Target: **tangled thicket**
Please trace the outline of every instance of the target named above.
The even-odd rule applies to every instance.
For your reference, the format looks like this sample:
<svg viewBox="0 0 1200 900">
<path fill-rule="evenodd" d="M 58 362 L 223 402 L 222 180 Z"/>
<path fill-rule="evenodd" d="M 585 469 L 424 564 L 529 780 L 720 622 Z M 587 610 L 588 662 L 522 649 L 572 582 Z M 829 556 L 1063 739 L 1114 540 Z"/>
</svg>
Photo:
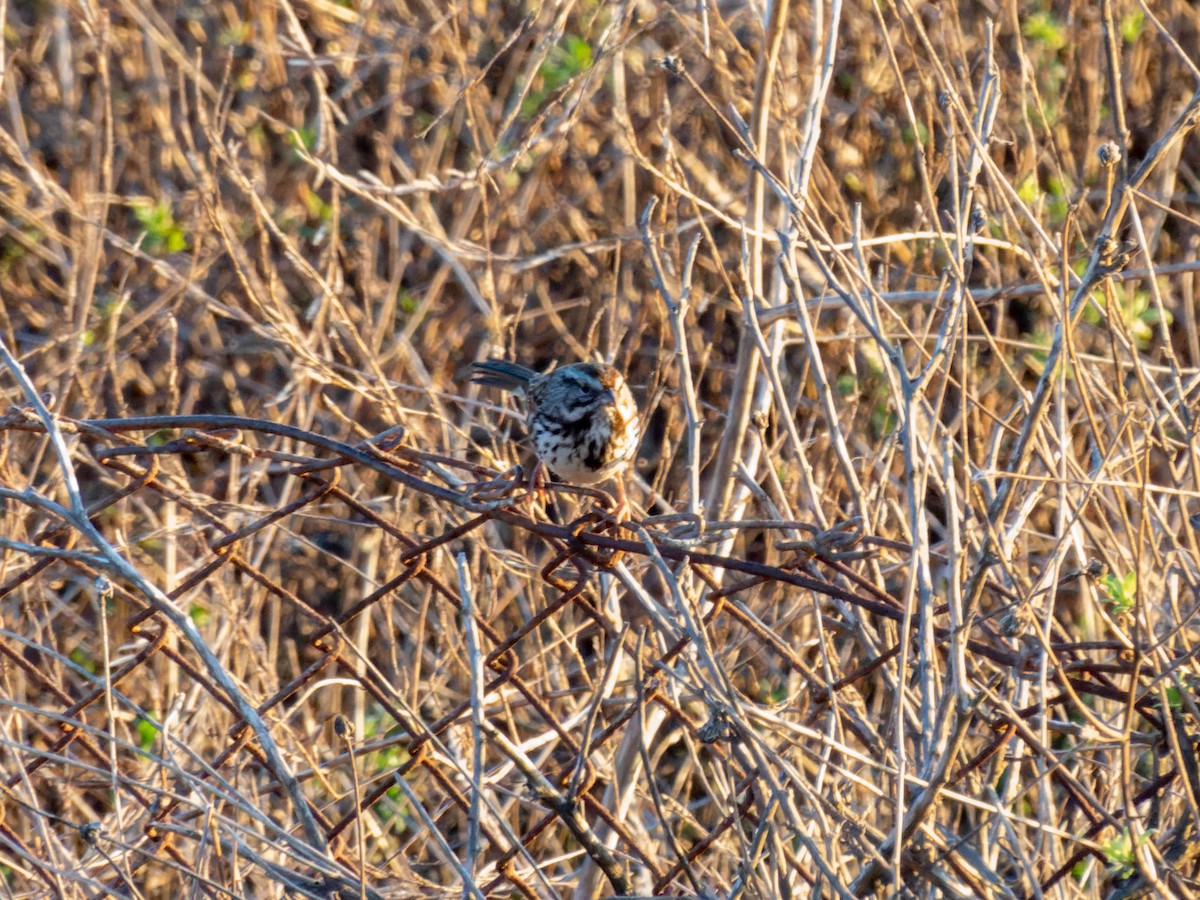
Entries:
<svg viewBox="0 0 1200 900">
<path fill-rule="evenodd" d="M 563 3 L 69 0 L 0 3 L 0 777 L 0 877 L 10 896 L 369 896 L 575 897 L 664 894 L 700 896 L 1124 897 L 1194 893 L 1200 810 L 1196 538 L 1200 154 L 1200 13 L 1185 1 L 1023 4 L 567 2 Z M 536 366 L 601 357 L 621 367 L 637 390 L 645 436 L 628 486 L 636 511 L 621 525 L 604 515 L 605 496 L 556 484 L 530 497 L 520 410 L 463 379 L 468 363 L 489 354 Z"/>
</svg>

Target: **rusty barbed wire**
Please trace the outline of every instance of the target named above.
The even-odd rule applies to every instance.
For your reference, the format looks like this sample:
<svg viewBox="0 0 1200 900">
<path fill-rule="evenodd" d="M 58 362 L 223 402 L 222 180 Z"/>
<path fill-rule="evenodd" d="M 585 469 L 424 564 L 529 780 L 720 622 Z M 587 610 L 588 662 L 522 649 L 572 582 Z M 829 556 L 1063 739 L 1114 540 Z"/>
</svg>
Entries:
<svg viewBox="0 0 1200 900">
<path fill-rule="evenodd" d="M 170 539 L 190 551 L 171 600 L 254 588 L 286 614 L 288 654 L 300 665 L 293 678 L 260 691 L 257 710 L 294 761 L 308 760 L 296 773 L 331 855 L 318 859 L 267 814 L 281 789 L 252 736 L 220 689 L 173 638 L 170 625 L 128 585 L 83 556 L 61 556 L 79 537 L 30 496 L 1 481 L 9 533 L 30 536 L 7 550 L 0 597 L 55 593 L 55 585 L 89 585 L 106 606 L 127 608 L 117 654 L 104 668 L 58 657 L 33 632 L 4 631 L 0 659 L 21 674 L 28 701 L 7 703 L 24 736 L 7 741 L 20 763 L 3 780 L 7 796 L 30 790 L 40 803 L 6 804 L 8 824 L 0 824 L 31 878 L 50 886 L 63 877 L 46 847 L 40 852 L 18 836 L 13 821 L 50 815 L 44 807 L 56 781 L 93 782 L 114 801 L 99 824 L 61 815 L 87 831 L 81 867 L 71 878 L 112 887 L 149 864 L 185 868 L 215 825 L 221 850 L 266 879 L 290 870 L 287 884 L 301 894 L 356 889 L 369 896 L 405 896 L 410 886 L 363 858 L 384 823 L 424 810 L 406 826 L 419 846 L 410 865 L 414 885 L 445 865 L 469 820 L 478 820 L 480 857 L 467 864 L 478 894 L 540 897 L 559 889 L 569 868 L 547 846 L 572 847 L 595 862 L 615 893 L 632 891 L 640 873 L 654 893 L 678 887 L 680 877 L 703 881 L 737 865 L 726 840 L 739 827 L 762 827 L 776 815 L 762 764 L 747 749 L 770 753 L 780 763 L 819 708 L 832 708 L 846 735 L 808 735 L 847 775 L 857 766 L 886 774 L 858 692 L 900 649 L 885 648 L 846 675 L 826 684 L 788 635 L 743 598 L 786 593 L 823 618 L 830 602 L 897 624 L 905 615 L 903 602 L 853 578 L 849 567 L 896 548 L 894 542 L 873 542 L 861 522 L 847 521 L 804 540 L 778 540 L 776 563 L 719 555 L 636 522 L 621 526 L 585 511 L 572 521 L 554 522 L 527 505 L 521 481 L 395 443 L 350 445 L 292 427 L 230 416 L 57 421 L 64 434 L 73 435 L 80 473 L 88 473 L 89 513 L 94 521 L 173 503 L 182 519 Z M 473 583 L 485 593 L 503 572 L 512 573 L 542 595 L 516 618 L 478 613 L 474 622 L 484 646 L 480 692 L 485 715 L 473 711 L 471 699 L 404 695 L 376 648 L 390 653 L 424 629 L 451 627 L 463 601 L 456 583 L 440 574 L 450 546 L 475 549 Z M 620 744 L 652 710 L 691 748 L 668 766 L 683 772 L 707 758 L 733 780 L 689 809 L 661 795 L 653 811 L 659 838 L 604 800 Z M 271 532 L 284 526 L 295 543 L 296 569 L 325 557 L 313 542 L 338 536 L 319 530 L 306 536 L 306 526 L 335 523 L 341 537 L 394 541 L 398 553 L 379 567 L 375 588 L 342 599 L 339 609 L 288 584 L 287 563 L 272 571 L 262 560 L 289 554 Z M 1170 675 L 1114 642 L 1050 641 L 1066 719 L 1072 705 L 1090 699 L 1132 704 L 1156 730 L 1168 728 L 1164 712 L 1151 692 L 1132 696 L 1112 683 L 1113 675 L 1139 675 L 1147 685 Z M 620 568 L 663 577 L 647 560 L 656 553 L 677 581 L 696 580 L 703 634 L 689 631 L 666 589 L 656 591 L 661 620 L 649 619 L 637 637 L 605 595 Z M 961 726 L 970 738 L 942 790 L 954 793 L 1015 737 L 1035 753 L 1047 753 L 1014 710 L 984 686 Z M 705 675 L 697 654 L 713 634 L 805 682 L 775 711 Z M 207 757 L 189 752 L 178 711 L 156 717 L 125 691 L 175 677 L 186 709 L 223 730 L 223 746 Z M 259 463 L 268 479 L 295 479 L 300 490 L 264 504 L 263 483 L 247 478 L 242 496 L 231 481 L 223 501 L 180 478 L 177 465 L 204 454 L 209 472 L 228 476 L 237 460 Z M 613 681 L 586 705 L 565 704 L 574 695 L 560 664 L 543 664 L 547 635 L 554 635 L 565 658 L 607 658 Z M 1035 657 L 999 632 L 979 631 L 966 642 L 971 656 L 1014 677 L 1034 671 Z M 388 492 L 404 492 L 432 533 L 417 533 L 360 496 L 368 473 Z M 329 686 L 347 688 L 370 702 L 374 717 L 366 731 L 341 711 L 324 719 L 318 699 Z M 1094 826 L 1119 824 L 1084 784 L 1058 766 L 1048 772 Z M 44 428 L 19 410 L 0 418 L 0 433 L 9 457 Z M 465 762 L 467 746 L 482 740 L 487 778 L 474 782 Z M 820 813 L 839 828 L 862 827 L 831 799 Z M 430 479 L 448 466 L 481 479 L 448 485 Z M 117 722 L 142 723 L 145 740 L 136 746 Z M 227 661 L 249 687 L 260 681 L 232 654 Z M 354 632 L 364 621 L 376 622 L 376 638 L 357 644 Z M 1177 776 L 1164 772 L 1150 797 L 1175 788 Z M 793 875 L 815 884 L 814 870 L 793 859 Z M 278 548 L 275 557 L 246 552 L 257 540 Z M 396 597 L 420 594 L 424 605 L 396 606 Z M 755 522 L 766 534 L 798 523 Z M 1163 740 L 1152 733 L 1131 736 L 1149 748 Z M 290 442 L 288 451 L 259 445 L 262 438 Z M 526 567 L 504 557 L 519 543 Z M 790 763 L 779 774 L 798 791 Z M 570 676 L 586 679 L 590 665 L 578 665 Z M 137 557 L 137 541 L 126 541 L 127 554 Z"/>
</svg>

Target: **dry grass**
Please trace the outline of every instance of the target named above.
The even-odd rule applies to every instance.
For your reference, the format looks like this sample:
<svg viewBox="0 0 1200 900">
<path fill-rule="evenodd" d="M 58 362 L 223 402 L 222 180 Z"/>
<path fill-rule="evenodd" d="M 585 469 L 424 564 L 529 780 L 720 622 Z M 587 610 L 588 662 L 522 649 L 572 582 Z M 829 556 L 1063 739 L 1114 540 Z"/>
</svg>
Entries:
<svg viewBox="0 0 1200 900">
<path fill-rule="evenodd" d="M 664 894 L 703 896 L 1123 897 L 1195 893 L 1200 796 L 1197 628 L 1197 326 L 1199 13 L 1187 3 L 1016 4 L 805 4 L 681 3 L 191 2 L 0 2 L 0 386 L 0 874 L 8 896 L 574 897 Z M 642 509 L 625 530 L 588 513 L 595 501 L 557 486 L 550 506 L 524 504 L 518 410 L 461 378 L 469 361 L 504 354 L 533 366 L 601 357 L 627 370 L 644 412 L 645 438 L 629 491 Z"/>
</svg>

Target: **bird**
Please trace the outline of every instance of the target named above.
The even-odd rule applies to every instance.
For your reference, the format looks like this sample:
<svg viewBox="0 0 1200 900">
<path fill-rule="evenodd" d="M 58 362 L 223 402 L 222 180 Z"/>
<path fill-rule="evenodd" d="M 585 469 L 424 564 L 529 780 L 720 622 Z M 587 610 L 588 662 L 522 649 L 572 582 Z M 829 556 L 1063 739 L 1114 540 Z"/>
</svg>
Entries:
<svg viewBox="0 0 1200 900">
<path fill-rule="evenodd" d="M 527 410 L 527 426 L 538 461 L 566 482 L 579 485 L 591 485 L 615 478 L 618 493 L 617 517 L 629 510 L 621 476 L 637 451 L 640 435 L 637 406 L 625 378 L 611 365 L 582 362 L 565 365 L 544 373 L 504 359 L 490 358 L 473 364 L 473 382 L 523 394 Z"/>
</svg>

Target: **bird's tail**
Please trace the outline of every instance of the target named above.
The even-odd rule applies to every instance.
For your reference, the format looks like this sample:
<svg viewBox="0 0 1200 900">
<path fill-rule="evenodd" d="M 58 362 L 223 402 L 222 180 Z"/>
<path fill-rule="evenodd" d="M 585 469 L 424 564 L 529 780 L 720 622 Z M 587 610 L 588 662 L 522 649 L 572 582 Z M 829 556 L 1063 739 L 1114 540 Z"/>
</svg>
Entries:
<svg viewBox="0 0 1200 900">
<path fill-rule="evenodd" d="M 531 381 L 539 374 L 535 371 L 520 364 L 496 358 L 490 358 L 484 361 L 473 363 L 472 382 L 513 391 L 524 390 Z"/>
</svg>

